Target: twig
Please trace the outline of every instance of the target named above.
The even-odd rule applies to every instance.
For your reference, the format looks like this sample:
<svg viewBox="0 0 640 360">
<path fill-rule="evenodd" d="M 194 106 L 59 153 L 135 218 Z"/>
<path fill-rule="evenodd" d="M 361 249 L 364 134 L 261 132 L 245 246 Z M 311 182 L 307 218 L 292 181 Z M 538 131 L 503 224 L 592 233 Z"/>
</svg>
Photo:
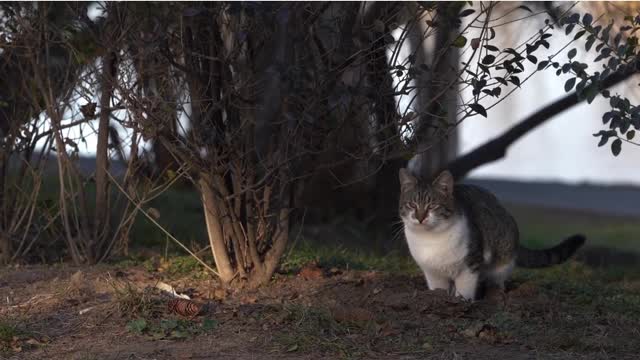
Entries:
<svg viewBox="0 0 640 360">
<path fill-rule="evenodd" d="M 130 197 L 130 196 L 120 185 L 108 170 L 107 174 L 119 191 L 121 191 L 138 210 L 143 214 L 167 236 L 181 247 L 190 255 L 195 259 L 209 271 L 219 277 L 220 277 L 219 273 L 212 268 L 202 260 L 186 246 L 181 242 L 177 239 L 160 224 L 150 215 L 149 216 L 148 212 L 141 208 L 141 204 Z"/>
</svg>

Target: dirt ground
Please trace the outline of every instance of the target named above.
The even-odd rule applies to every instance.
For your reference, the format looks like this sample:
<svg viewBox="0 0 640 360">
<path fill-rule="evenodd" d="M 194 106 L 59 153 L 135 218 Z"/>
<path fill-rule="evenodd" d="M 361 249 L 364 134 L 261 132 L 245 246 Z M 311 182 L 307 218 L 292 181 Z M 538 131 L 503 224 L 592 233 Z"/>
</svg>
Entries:
<svg viewBox="0 0 640 360">
<path fill-rule="evenodd" d="M 0 268 L 0 359 L 333 359 L 337 358 L 382 359 L 633 359 L 640 351 L 640 323 L 634 313 L 635 302 L 618 309 L 620 301 L 613 299 L 594 304 L 590 290 L 576 286 L 563 290 L 554 288 L 552 283 L 538 282 L 522 276 L 512 282 L 507 293 L 490 293 L 487 299 L 473 303 L 458 301 L 442 293 L 428 291 L 421 276 L 323 269 L 310 265 L 297 274 L 278 274 L 271 285 L 255 290 L 228 290 L 206 276 L 172 276 L 140 266 L 108 265 L 86 268 L 57 265 Z M 160 282 L 170 284 L 180 293 L 187 294 L 203 308 L 202 314 L 191 319 L 170 312 L 167 306 L 169 298 L 154 287 Z M 637 293 L 640 282 L 626 281 L 624 286 Z"/>
</svg>

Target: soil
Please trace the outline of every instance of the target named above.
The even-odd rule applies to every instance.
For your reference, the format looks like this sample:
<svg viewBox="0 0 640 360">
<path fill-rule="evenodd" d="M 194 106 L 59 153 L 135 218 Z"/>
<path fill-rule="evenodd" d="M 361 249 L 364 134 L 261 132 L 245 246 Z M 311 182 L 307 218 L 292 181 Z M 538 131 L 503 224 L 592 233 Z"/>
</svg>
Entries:
<svg viewBox="0 0 640 360">
<path fill-rule="evenodd" d="M 270 285 L 254 290 L 226 289 L 208 276 L 171 276 L 139 266 L 109 266 L 81 267 L 58 265 L 0 268 L 0 326 L 14 325 L 17 334 L 3 340 L 0 333 L 0 358 L 15 359 L 329 359 L 341 358 L 378 359 L 633 359 L 640 350 L 640 325 L 636 319 L 613 313 L 583 310 L 578 296 L 552 296 L 548 289 L 529 281 L 512 282 L 507 292 L 490 292 L 484 300 L 470 303 L 452 298 L 443 292 L 427 291 L 423 277 L 332 269 L 304 268 L 297 274 L 278 274 Z M 172 285 L 179 294 L 187 294 L 203 309 L 200 315 L 188 319 L 172 313 L 166 305 L 170 298 L 154 288 L 160 281 Z M 148 325 L 134 329 L 141 320 Z M 133 289 L 129 295 L 123 295 L 123 289 Z"/>
</svg>

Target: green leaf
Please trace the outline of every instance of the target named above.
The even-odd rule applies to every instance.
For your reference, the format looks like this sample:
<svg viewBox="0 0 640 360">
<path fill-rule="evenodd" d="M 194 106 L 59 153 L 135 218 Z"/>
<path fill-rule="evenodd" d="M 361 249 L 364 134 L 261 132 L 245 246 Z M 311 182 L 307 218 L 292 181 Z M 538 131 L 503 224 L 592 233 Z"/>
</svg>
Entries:
<svg viewBox="0 0 640 360">
<path fill-rule="evenodd" d="M 618 156 L 620 154 L 621 150 L 622 140 L 618 138 L 619 139 L 615 139 L 611 144 L 611 149 L 612 153 L 614 156 Z"/>
<path fill-rule="evenodd" d="M 178 327 L 178 323 L 176 320 L 168 319 L 162 319 L 160 323 L 160 326 L 163 330 L 168 331 L 172 330 Z"/>
<path fill-rule="evenodd" d="M 628 140 L 632 140 L 634 138 L 635 134 L 635 130 L 629 130 L 626 134 L 627 141 Z"/>
<path fill-rule="evenodd" d="M 572 90 L 575 84 L 576 80 L 576 78 L 569 78 L 565 83 L 564 88 L 565 92 L 568 92 Z"/>
<path fill-rule="evenodd" d="M 595 98 L 598 93 L 598 91 L 597 87 L 592 84 L 592 85 L 587 88 L 586 91 L 586 99 L 588 104 L 591 104 Z"/>
<path fill-rule="evenodd" d="M 136 319 L 128 322 L 127 326 L 127 330 L 131 332 L 139 333 L 139 334 L 143 332 L 147 327 L 148 325 L 146 320 L 144 319 Z"/>
<path fill-rule="evenodd" d="M 483 116 L 486 118 L 487 117 L 487 113 L 485 108 L 481 105 L 477 103 L 469 105 L 469 107 L 470 109 Z"/>
<path fill-rule="evenodd" d="M 171 331 L 171 337 L 177 339 L 184 339 L 189 337 L 189 333 L 187 331 L 179 329 Z"/>
<path fill-rule="evenodd" d="M 568 58 L 570 59 L 574 58 L 577 54 L 577 50 L 578 49 L 575 48 L 571 49 L 568 53 Z"/>
<path fill-rule="evenodd" d="M 463 48 L 466 44 L 467 43 L 467 39 L 463 36 L 458 36 L 455 40 L 452 45 L 455 47 L 459 48 Z"/>
<path fill-rule="evenodd" d="M 219 324 L 218 321 L 217 321 L 213 319 L 205 319 L 202 324 L 202 329 L 205 331 L 209 331 L 214 329 L 218 327 Z"/>
<path fill-rule="evenodd" d="M 488 65 L 492 64 L 495 60 L 495 56 L 491 55 L 487 55 L 482 59 L 482 63 L 486 65 Z"/>
</svg>

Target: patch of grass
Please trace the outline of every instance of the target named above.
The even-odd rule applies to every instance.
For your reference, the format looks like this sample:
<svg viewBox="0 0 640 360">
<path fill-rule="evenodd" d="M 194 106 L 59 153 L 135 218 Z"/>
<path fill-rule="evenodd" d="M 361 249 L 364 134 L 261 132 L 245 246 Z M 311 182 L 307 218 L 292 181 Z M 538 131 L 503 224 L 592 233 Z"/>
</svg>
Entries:
<svg viewBox="0 0 640 360">
<path fill-rule="evenodd" d="M 356 343 L 348 338 L 354 324 L 350 324 L 340 323 L 336 321 L 329 310 L 324 308 L 308 307 L 301 305 L 290 305 L 283 308 L 286 313 L 284 320 L 288 328 L 297 329 L 294 331 L 287 331 L 279 332 L 275 337 L 276 342 L 283 348 L 285 352 L 304 352 L 302 353 L 315 352 L 340 354 L 344 357 L 350 358 L 358 355 L 361 351 L 365 349 L 362 343 Z"/>
<path fill-rule="evenodd" d="M 4 322 L 0 322 L 0 342 L 4 343 L 8 343 L 9 342 L 15 337 L 19 336 L 21 333 L 15 325 L 8 323 Z"/>
<path fill-rule="evenodd" d="M 373 270 L 386 271 L 391 273 L 412 274 L 419 273 L 419 269 L 411 257 L 403 254 L 398 250 L 393 250 L 383 255 L 381 255 L 371 250 L 352 248 L 340 245 L 319 245 L 315 242 L 304 240 L 293 248 L 286 254 L 281 263 L 281 270 L 288 272 L 296 271 L 305 265 L 311 262 L 315 262 L 320 266 L 327 268 L 336 267 L 343 269 L 362 270 Z"/>
<path fill-rule="evenodd" d="M 161 263 L 161 267 L 167 274 L 172 276 L 179 275 L 191 275 L 195 274 L 202 273 L 203 267 L 196 259 L 191 256 L 175 256 L 169 258 Z"/>
<path fill-rule="evenodd" d="M 28 332 L 21 328 L 11 321 L 0 320 L 0 356 L 4 353 L 8 353 L 17 352 L 21 351 L 25 344 L 23 344 L 24 340 L 30 336 Z"/>
<path fill-rule="evenodd" d="M 537 247 L 542 247 L 556 244 L 565 238 L 576 233 L 586 234 L 587 240 L 587 245 L 597 245 L 610 247 L 622 250 L 640 251 L 640 242 L 637 235 L 640 231 L 640 223 L 635 219 L 613 216 L 600 215 L 583 212 L 514 205 L 507 204 L 507 208 L 517 220 L 520 230 L 522 242 L 528 246 Z"/>
<path fill-rule="evenodd" d="M 121 316 L 131 318 L 143 318 L 151 316 L 158 312 L 162 308 L 162 304 L 157 300 L 152 297 L 152 289 L 150 288 L 140 289 L 133 284 L 127 281 L 120 281 L 112 280 L 109 282 L 112 288 L 117 309 Z"/>
<path fill-rule="evenodd" d="M 167 318 L 159 319 L 150 319 L 138 318 L 128 322 L 127 329 L 130 332 L 146 336 L 154 340 L 176 340 L 185 339 L 214 330 L 218 325 L 217 321 L 210 319 L 204 319 L 198 322 L 184 319 Z"/>
</svg>

